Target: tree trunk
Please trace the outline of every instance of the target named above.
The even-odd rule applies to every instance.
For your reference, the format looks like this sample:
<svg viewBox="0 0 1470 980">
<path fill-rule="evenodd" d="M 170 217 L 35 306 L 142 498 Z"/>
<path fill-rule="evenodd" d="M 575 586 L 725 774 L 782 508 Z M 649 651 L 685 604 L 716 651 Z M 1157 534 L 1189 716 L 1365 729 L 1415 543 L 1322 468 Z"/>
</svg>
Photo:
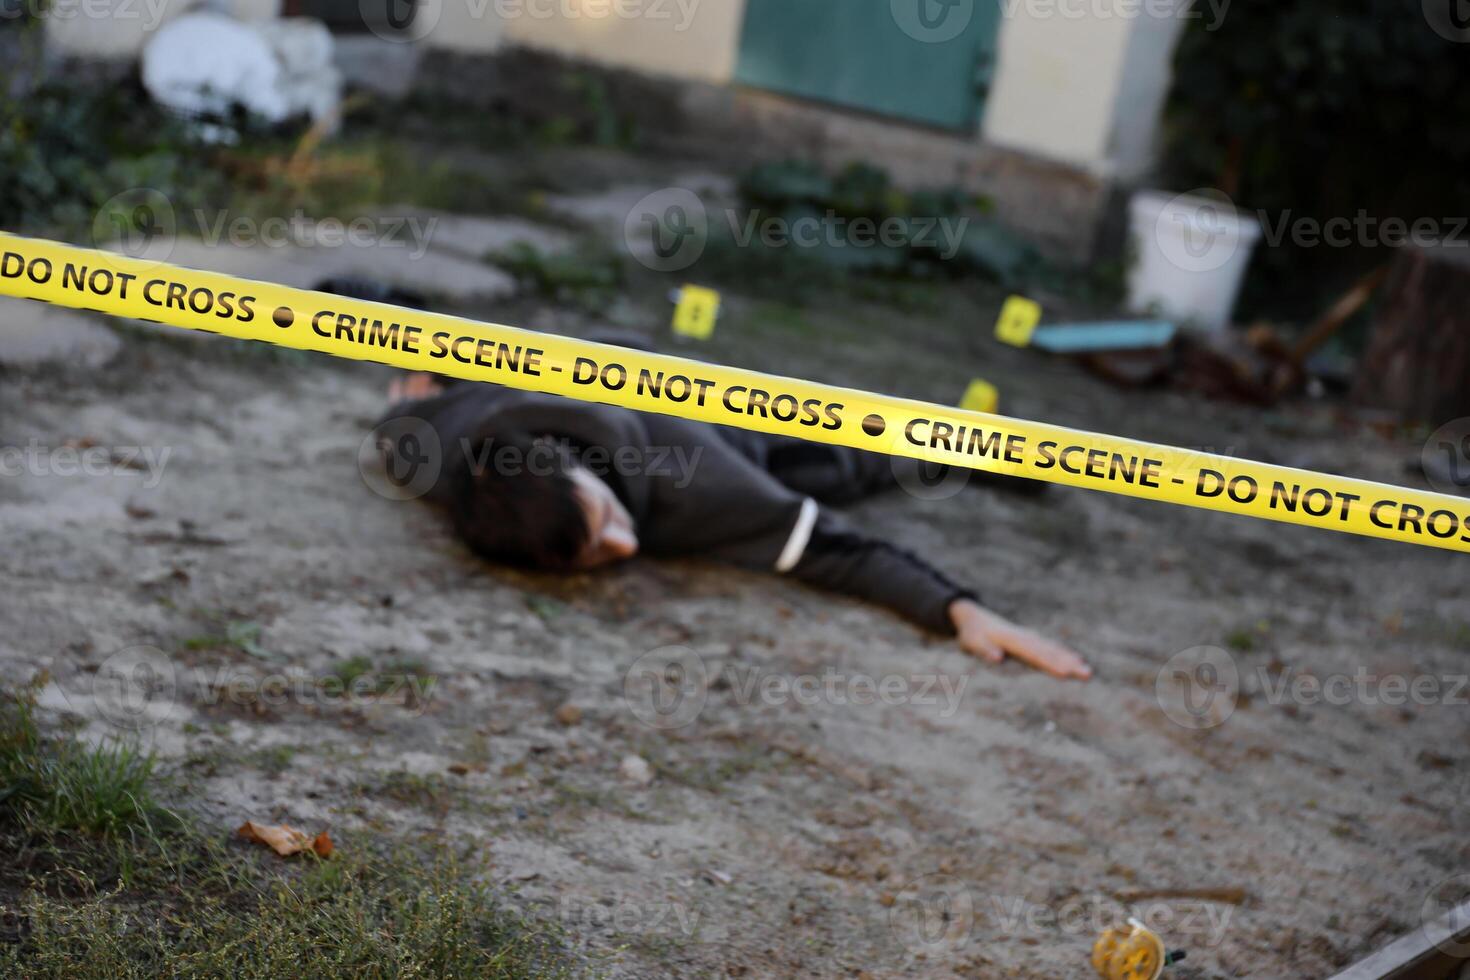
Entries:
<svg viewBox="0 0 1470 980">
<path fill-rule="evenodd" d="M 1463 243 L 1430 247 L 1404 246 L 1399 250 L 1375 319 L 1368 346 L 1360 362 L 1353 391 L 1353 400 L 1361 406 L 1390 411 L 1405 423 L 1423 422 L 1435 427 L 1453 419 L 1470 416 L 1470 248 Z"/>
</svg>

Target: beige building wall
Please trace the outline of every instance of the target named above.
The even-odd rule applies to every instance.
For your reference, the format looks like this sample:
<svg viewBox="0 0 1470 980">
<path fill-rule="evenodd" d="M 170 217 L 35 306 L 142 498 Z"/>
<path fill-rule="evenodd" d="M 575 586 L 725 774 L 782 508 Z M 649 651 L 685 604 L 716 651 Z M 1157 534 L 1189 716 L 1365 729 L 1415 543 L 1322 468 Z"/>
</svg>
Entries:
<svg viewBox="0 0 1470 980">
<path fill-rule="evenodd" d="M 1034 4 L 1014 3 L 1013 12 L 1002 17 L 998 40 L 996 72 L 984 115 L 984 138 L 994 144 L 1073 164 L 1093 172 L 1104 170 L 1113 122 L 1114 102 L 1128 47 L 1129 23 L 1118 19 L 1099 21 L 1091 17 L 1073 19 L 1033 13 Z"/>
<path fill-rule="evenodd" d="M 1169 59 L 1182 22 L 1177 15 L 1185 0 L 974 0 L 1000 3 L 1002 12 L 997 48 L 997 65 L 985 111 L 982 138 L 989 143 L 1078 167 L 1100 177 L 1132 177 L 1151 164 L 1155 122 L 1169 79 Z M 733 78 L 745 8 L 744 0 L 485 0 L 507 14 L 500 32 L 478 28 L 473 44 L 517 43 L 607 65 L 681 78 L 726 84 Z M 467 47 L 469 31 L 452 43 Z M 830 0 L 834 2 L 877 2 L 873 0 Z"/>
<path fill-rule="evenodd" d="M 1172 53 L 1187 12 L 1198 6 L 1177 0 L 1001 0 L 1003 13 L 999 35 L 997 72 L 984 117 L 984 138 L 995 144 L 1075 165 L 1104 178 L 1139 176 L 1151 165 L 1158 115 L 1170 82 Z"/>
<path fill-rule="evenodd" d="M 149 36 L 167 21 L 186 12 L 207 7 L 249 21 L 272 19 L 279 15 L 281 0 L 218 0 L 207 5 L 198 0 L 51 0 L 45 21 L 46 41 L 51 50 L 73 56 L 112 59 L 137 57 Z"/>
<path fill-rule="evenodd" d="M 467 53 L 489 53 L 497 49 L 502 42 L 506 21 L 501 17 L 496 5 L 504 0 L 421 0 L 418 9 L 418 19 L 433 17 L 432 26 L 422 40 L 430 47 Z"/>
<path fill-rule="evenodd" d="M 720 83 L 729 82 L 734 73 L 745 8 L 744 0 L 491 0 L 506 9 L 504 41 L 652 74 Z"/>
<path fill-rule="evenodd" d="M 982 139 L 992 144 L 1071 165 L 1103 178 L 1130 178 L 1145 172 L 1152 161 L 1157 115 L 1168 85 L 1170 56 L 1183 23 L 1181 12 L 1199 7 L 1184 0 L 973 0 L 1001 4 L 996 68 L 984 115 Z M 468 52 L 492 52 L 504 44 L 523 45 L 601 64 L 663 76 L 723 84 L 734 78 L 746 0 L 423 0 L 419 13 L 425 45 Z M 200 6 L 200 0 L 54 0 L 55 9 L 47 23 L 48 42 L 65 53 L 103 57 L 135 56 L 150 33 L 170 17 Z M 214 0 L 212 6 L 225 8 L 248 20 L 275 16 L 281 0 Z M 112 16 L 95 16 L 99 6 L 116 10 Z M 881 2 L 877 0 L 830 0 L 834 2 Z"/>
<path fill-rule="evenodd" d="M 69 55 L 111 59 L 137 56 L 149 35 L 169 19 L 191 8 L 193 0 L 52 0 L 44 24 L 48 49 Z"/>
</svg>

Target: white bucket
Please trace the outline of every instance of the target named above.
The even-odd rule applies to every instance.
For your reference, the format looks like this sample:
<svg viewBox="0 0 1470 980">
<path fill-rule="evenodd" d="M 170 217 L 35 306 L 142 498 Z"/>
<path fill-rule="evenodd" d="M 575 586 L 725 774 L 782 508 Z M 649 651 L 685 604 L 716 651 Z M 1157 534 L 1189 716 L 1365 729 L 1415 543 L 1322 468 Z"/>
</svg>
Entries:
<svg viewBox="0 0 1470 980">
<path fill-rule="evenodd" d="M 1236 210 L 1227 198 L 1216 193 L 1174 195 L 1153 191 L 1140 191 L 1130 201 L 1130 231 L 1135 259 L 1128 276 L 1128 306 L 1134 312 L 1153 312 L 1215 332 L 1226 329 L 1261 228 L 1254 216 Z"/>
</svg>

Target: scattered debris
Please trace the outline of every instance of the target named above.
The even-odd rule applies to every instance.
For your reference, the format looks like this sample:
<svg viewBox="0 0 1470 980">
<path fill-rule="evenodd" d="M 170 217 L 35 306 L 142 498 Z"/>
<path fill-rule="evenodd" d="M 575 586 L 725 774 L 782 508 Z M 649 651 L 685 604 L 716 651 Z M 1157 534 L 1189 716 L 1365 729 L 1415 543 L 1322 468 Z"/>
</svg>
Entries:
<svg viewBox="0 0 1470 980">
<path fill-rule="evenodd" d="M 141 68 L 144 87 L 157 102 L 188 116 L 227 116 L 237 106 L 272 123 L 304 113 L 317 121 L 333 117 L 340 101 L 341 75 L 332 63 L 332 36 L 320 22 L 298 17 L 249 25 L 218 13 L 202 12 L 176 17 L 158 30 L 143 50 Z M 220 126 L 208 132 L 216 140 L 229 141 L 234 135 Z"/>
<path fill-rule="evenodd" d="M 1274 375 L 1272 385 L 1279 395 L 1299 386 L 1304 376 L 1308 358 L 1337 333 L 1364 306 L 1387 277 L 1390 266 L 1385 265 L 1375 269 L 1359 280 L 1319 318 L 1284 356 Z"/>
<path fill-rule="evenodd" d="M 1104 980 L 1158 980 L 1168 966 L 1184 960 L 1187 954 L 1183 951 L 1167 951 L 1160 936 L 1135 919 L 1130 917 L 1126 925 L 1109 928 L 1100 935 L 1093 946 L 1091 962 L 1096 974 Z"/>
<path fill-rule="evenodd" d="M 1122 889 L 1113 893 L 1120 902 L 1131 903 L 1159 900 L 1191 900 L 1239 906 L 1245 904 L 1250 894 L 1242 887 L 1226 887 L 1131 889 Z"/>
<path fill-rule="evenodd" d="M 619 766 L 620 775 L 628 781 L 640 786 L 650 785 L 654 779 L 654 772 L 650 764 L 640 756 L 631 754 L 623 758 Z"/>
<path fill-rule="evenodd" d="M 702 869 L 699 873 L 701 879 L 711 884 L 723 886 L 729 886 L 733 881 L 733 877 L 726 872 L 715 869 Z"/>
<path fill-rule="evenodd" d="M 286 857 L 309 851 L 323 858 L 330 857 L 334 850 L 334 845 L 328 834 L 324 831 L 313 837 L 304 832 L 285 825 L 262 825 L 247 820 L 237 831 L 240 836 L 249 841 L 266 845 L 282 857 Z"/>
<path fill-rule="evenodd" d="M 1031 336 L 1030 346 L 1053 353 L 1112 352 L 1164 348 L 1172 343 L 1178 332 L 1177 324 L 1163 321 L 1120 321 L 1112 322 L 1053 324 L 1038 327 Z"/>
<path fill-rule="evenodd" d="M 574 703 L 568 702 L 560 706 L 555 713 L 556 720 L 562 725 L 569 727 L 579 724 L 583 717 L 583 710 Z"/>
</svg>

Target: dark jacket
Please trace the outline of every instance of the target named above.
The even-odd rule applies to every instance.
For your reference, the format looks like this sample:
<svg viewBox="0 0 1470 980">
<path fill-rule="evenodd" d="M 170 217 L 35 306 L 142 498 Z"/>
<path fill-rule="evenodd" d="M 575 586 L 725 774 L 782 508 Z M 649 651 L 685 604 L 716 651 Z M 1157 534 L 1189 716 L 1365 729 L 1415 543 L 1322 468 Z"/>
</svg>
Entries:
<svg viewBox="0 0 1470 980">
<path fill-rule="evenodd" d="M 642 553 L 657 556 L 703 556 L 747 568 L 787 573 L 808 584 L 884 605 L 931 631 L 953 634 L 946 609 L 954 599 L 975 596 L 911 553 L 859 533 L 822 503 L 847 503 L 896 484 L 895 471 L 915 464 L 872 453 L 818 444 L 481 383 L 457 382 L 437 397 L 394 407 L 384 419 L 415 417 L 429 423 L 446 454 L 475 453 L 474 442 L 498 432 L 516 431 L 568 441 L 587 459 L 616 460 L 620 448 L 637 464 L 593 467 L 618 496 L 634 520 Z M 443 504 L 449 492 L 448 465 L 427 496 Z"/>
</svg>

